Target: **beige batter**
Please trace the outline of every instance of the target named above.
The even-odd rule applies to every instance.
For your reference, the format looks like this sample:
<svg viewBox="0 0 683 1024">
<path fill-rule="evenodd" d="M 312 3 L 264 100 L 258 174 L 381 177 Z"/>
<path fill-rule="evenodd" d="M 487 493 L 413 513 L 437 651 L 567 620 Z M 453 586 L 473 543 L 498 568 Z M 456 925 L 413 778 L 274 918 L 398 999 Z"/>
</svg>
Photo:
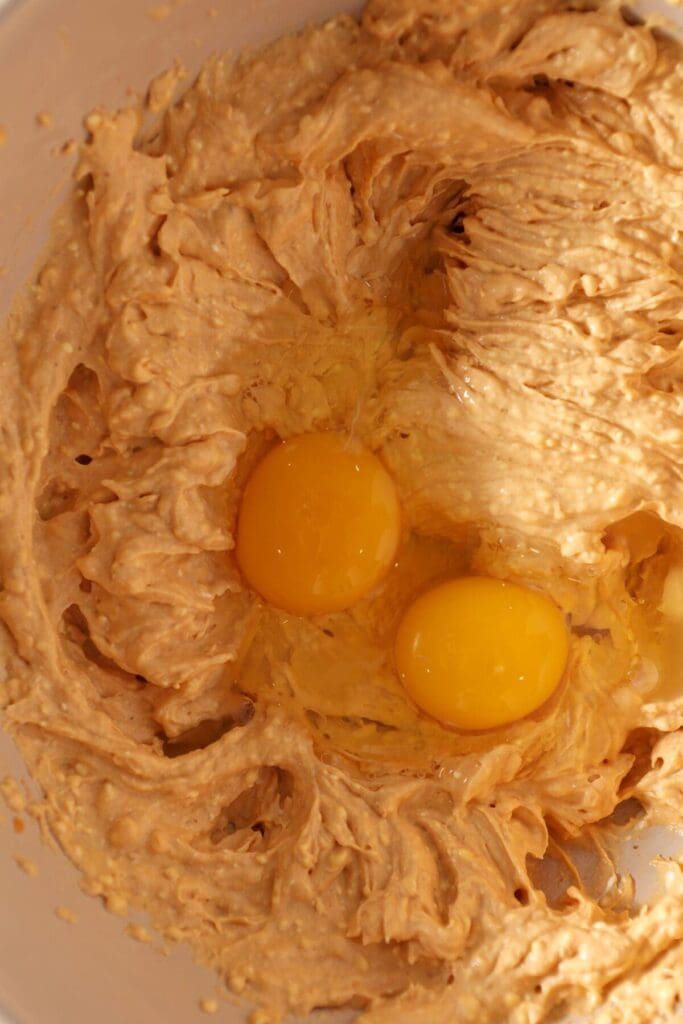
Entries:
<svg viewBox="0 0 683 1024">
<path fill-rule="evenodd" d="M 167 939 L 186 942 L 240 994 L 276 1012 L 351 1003 L 365 1024 L 532 1024 L 564 1009 L 588 1009 L 594 1022 L 667 1022 L 683 992 L 683 872 L 669 862 L 655 903 L 634 910 L 629 880 L 614 876 L 606 851 L 615 807 L 644 808 L 645 820 L 680 824 L 683 803 L 683 542 L 683 252 L 683 65 L 677 45 L 611 8 L 546 0 L 371 0 L 360 25 L 346 16 L 235 63 L 214 59 L 151 136 L 137 110 L 90 115 L 74 193 L 36 282 L 18 304 L 1 343 L 0 639 L 3 718 L 45 794 L 37 814 L 83 873 L 85 887 L 115 909 L 144 908 Z M 406 527 L 397 564 L 378 594 L 343 614 L 300 620 L 265 607 L 243 586 L 232 554 L 235 516 L 244 479 L 274 438 L 327 428 L 350 431 L 379 453 L 397 483 Z M 399 614 L 426 584 L 464 571 L 489 573 L 543 588 L 565 609 L 572 632 L 568 678 L 549 705 L 529 719 L 489 734 L 458 735 L 419 714 L 404 695 L 392 666 L 391 646 Z M 601 857 L 601 884 L 573 875 L 577 844 Z"/>
</svg>

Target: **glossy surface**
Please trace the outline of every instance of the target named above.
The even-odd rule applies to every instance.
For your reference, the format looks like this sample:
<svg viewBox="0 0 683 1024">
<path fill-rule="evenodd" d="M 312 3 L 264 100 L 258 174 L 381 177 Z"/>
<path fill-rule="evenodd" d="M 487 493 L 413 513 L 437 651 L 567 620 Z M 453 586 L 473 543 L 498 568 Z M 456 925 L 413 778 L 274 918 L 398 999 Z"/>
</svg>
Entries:
<svg viewBox="0 0 683 1024">
<path fill-rule="evenodd" d="M 400 509 L 394 484 L 377 456 L 339 433 L 315 433 L 294 438 L 273 448 L 257 466 L 245 488 L 239 515 L 236 553 L 239 566 L 251 587 L 272 605 L 293 613 L 309 615 L 344 610 L 372 590 L 386 573 L 395 557 L 400 531 Z"/>
<path fill-rule="evenodd" d="M 418 598 L 404 616 L 397 635 L 395 651 L 397 670 L 410 696 L 424 711 L 445 723 L 467 730 L 487 729 L 516 721 L 540 707 L 550 696 L 562 678 L 568 652 L 567 628 L 560 610 L 543 594 L 502 580 L 480 577 L 464 577 L 439 585 Z"/>
</svg>

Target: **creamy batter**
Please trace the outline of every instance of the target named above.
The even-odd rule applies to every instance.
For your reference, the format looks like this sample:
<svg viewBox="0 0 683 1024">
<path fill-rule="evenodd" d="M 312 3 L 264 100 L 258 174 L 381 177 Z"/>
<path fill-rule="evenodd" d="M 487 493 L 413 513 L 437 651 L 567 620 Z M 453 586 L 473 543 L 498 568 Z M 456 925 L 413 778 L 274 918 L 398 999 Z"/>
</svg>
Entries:
<svg viewBox="0 0 683 1024">
<path fill-rule="evenodd" d="M 114 909 L 143 908 L 166 939 L 185 942 L 240 995 L 277 1013 L 350 1003 L 365 1024 L 532 1024 L 565 1009 L 589 1009 L 595 1022 L 666 1022 L 683 996 L 683 873 L 669 862 L 657 901 L 636 911 L 628 879 L 616 877 L 605 852 L 615 808 L 632 807 L 651 822 L 680 823 L 683 800 L 683 469 L 683 253 L 683 65 L 678 45 L 614 8 L 545 0 L 371 0 L 360 23 L 344 16 L 236 62 L 214 58 L 154 130 L 143 129 L 140 110 L 91 114 L 73 192 L 35 282 L 18 302 L 2 338 L 0 542 L 0 687 L 5 721 L 45 796 L 35 812 L 83 873 L 85 889 Z M 355 436 L 379 455 L 398 486 L 404 528 L 397 564 L 378 591 L 346 612 L 309 618 L 284 615 L 253 596 L 241 579 L 233 553 L 236 509 L 249 472 L 276 439 L 329 428 Z M 564 609 L 571 631 L 569 667 L 562 687 L 539 713 L 503 729 L 468 734 L 446 729 L 414 708 L 397 679 L 390 653 L 398 619 L 422 587 L 465 572 L 498 576 L 544 590 Z M 606 876 L 596 889 L 576 872 L 573 849 L 597 850 Z"/>
</svg>

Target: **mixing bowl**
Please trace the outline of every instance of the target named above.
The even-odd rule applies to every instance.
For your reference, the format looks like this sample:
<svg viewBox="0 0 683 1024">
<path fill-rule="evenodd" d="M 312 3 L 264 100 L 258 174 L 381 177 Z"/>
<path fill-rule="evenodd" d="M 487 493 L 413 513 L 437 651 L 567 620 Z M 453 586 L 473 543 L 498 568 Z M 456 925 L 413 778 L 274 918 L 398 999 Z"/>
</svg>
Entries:
<svg viewBox="0 0 683 1024">
<path fill-rule="evenodd" d="M 0 0 L 0 125 L 8 135 L 0 150 L 0 320 L 4 317 L 15 289 L 27 277 L 47 236 L 50 217 L 67 188 L 74 155 L 62 143 L 81 134 L 81 118 L 91 105 L 117 106 L 130 101 L 132 90 L 142 91 L 152 76 L 180 58 L 192 74 L 210 52 L 258 43 L 355 5 L 347 0 L 251 0 L 247 5 L 231 0 L 169 0 L 168 4 L 135 0 Z M 186 949 L 170 949 L 161 957 L 152 943 L 135 942 L 126 933 L 127 921 L 104 912 L 100 904 L 79 892 L 77 874 L 67 861 L 41 843 L 37 827 L 29 821 L 21 832 L 14 829 L 12 812 L 0 805 L 0 990 L 0 1024 L 78 1024 L 95 1020 L 101 1024 L 190 1024 L 208 1019 L 198 1006 L 200 998 L 211 998 L 217 984 L 213 975 L 195 965 Z M 628 867 L 638 875 L 644 892 L 648 883 L 648 861 L 654 852 L 668 853 L 679 841 L 662 833 L 629 853 Z M 0 777 L 22 775 L 21 762 L 8 738 L 0 730 Z M 219 1019 L 227 1024 L 238 1024 L 246 1019 L 243 1009 L 222 1003 Z M 325 1021 L 349 1020 L 349 1014 L 331 1014 Z M 77 918 L 69 924 L 66 910 Z"/>
</svg>

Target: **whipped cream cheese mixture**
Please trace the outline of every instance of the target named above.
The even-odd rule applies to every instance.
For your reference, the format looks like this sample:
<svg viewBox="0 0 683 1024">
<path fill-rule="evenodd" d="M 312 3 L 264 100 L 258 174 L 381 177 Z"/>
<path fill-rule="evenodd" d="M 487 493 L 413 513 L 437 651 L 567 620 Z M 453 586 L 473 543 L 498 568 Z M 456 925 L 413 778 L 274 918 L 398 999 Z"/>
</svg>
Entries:
<svg viewBox="0 0 683 1024">
<path fill-rule="evenodd" d="M 137 109 L 91 114 L 72 193 L 37 276 L 15 307 L 1 340 L 0 673 L 4 721 L 44 794 L 34 812 L 82 872 L 84 888 L 114 908 L 143 908 L 167 940 L 185 942 L 243 998 L 278 1013 L 350 1004 L 365 1024 L 531 1024 L 567 1010 L 587 1009 L 596 1023 L 669 1021 L 683 993 L 683 872 L 675 860 L 663 865 L 658 898 L 638 909 L 630 879 L 616 874 L 607 849 L 620 820 L 680 825 L 683 802 L 683 361 L 683 65 L 678 43 L 615 7 L 549 0 L 371 0 L 359 23 L 345 15 L 238 60 L 214 58 L 152 130 Z M 233 556 L 236 515 L 248 475 L 277 440 L 329 429 L 355 437 L 380 458 L 397 487 L 403 525 L 396 563 L 376 591 L 341 613 L 286 615 L 249 591 Z M 399 681 L 391 652 L 399 618 L 424 587 L 464 574 L 493 576 L 541 590 L 563 610 L 571 635 L 564 681 L 544 708 L 511 725 L 477 733 L 448 729 L 415 708 Z M 599 881 L 578 874 L 576 850 L 592 853 Z"/>
</svg>

